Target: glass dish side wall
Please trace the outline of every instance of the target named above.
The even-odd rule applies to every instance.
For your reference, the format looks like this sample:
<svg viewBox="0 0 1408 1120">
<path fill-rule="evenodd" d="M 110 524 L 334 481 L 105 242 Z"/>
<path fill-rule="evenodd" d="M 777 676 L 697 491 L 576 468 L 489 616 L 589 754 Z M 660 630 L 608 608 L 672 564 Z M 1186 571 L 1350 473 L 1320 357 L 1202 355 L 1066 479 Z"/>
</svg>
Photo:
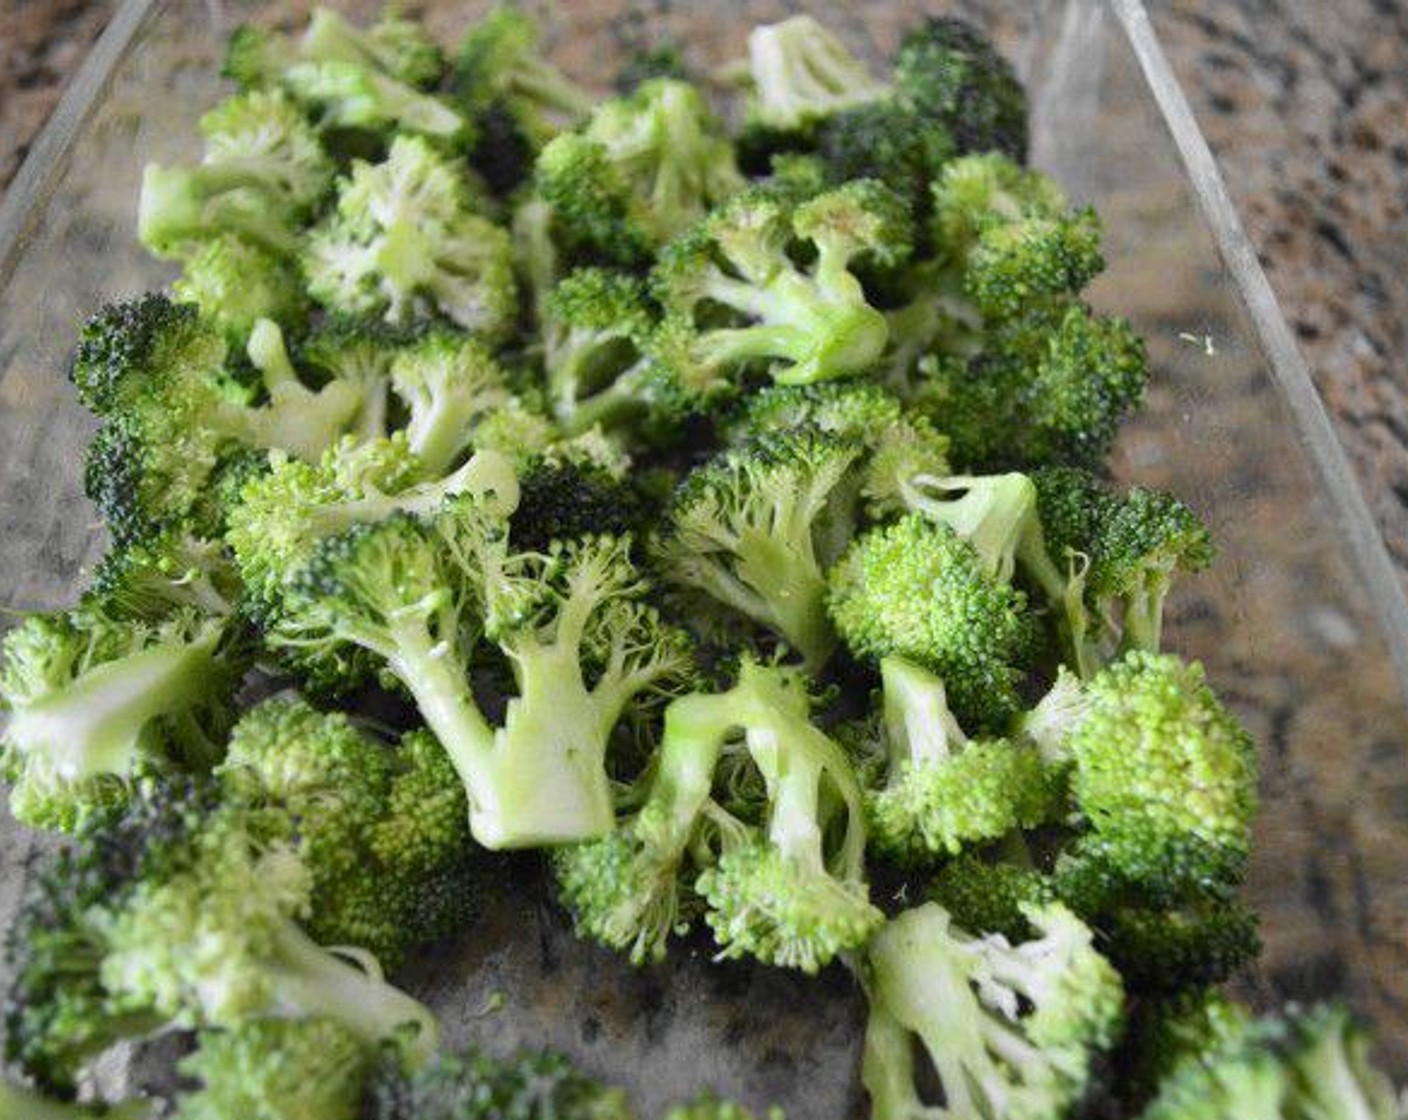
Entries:
<svg viewBox="0 0 1408 1120">
<path fill-rule="evenodd" d="M 1210 520 L 1222 551 L 1212 572 L 1181 587 L 1170 610 L 1169 647 L 1205 659 L 1213 684 L 1237 706 L 1262 745 L 1265 801 L 1248 899 L 1264 916 L 1265 964 L 1247 986 L 1257 999 L 1343 994 L 1375 1027 L 1394 1072 L 1408 1073 L 1407 979 L 1402 946 L 1408 919 L 1407 717 L 1373 608 L 1357 584 L 1303 450 L 1153 102 L 1123 36 L 1094 3 L 857 4 L 708 3 L 579 2 L 526 6 L 543 19 L 555 57 L 576 76 L 605 89 L 616 57 L 669 35 L 701 73 L 739 54 L 748 25 L 808 8 L 878 60 L 926 10 L 955 10 L 992 29 L 1035 86 L 1037 161 L 1104 214 L 1110 270 L 1092 297 L 1097 306 L 1129 315 L 1147 339 L 1158 370 L 1147 409 L 1122 439 L 1115 470 L 1122 480 L 1174 488 Z M 196 117 L 223 92 L 216 75 L 222 33 L 257 10 L 260 23 L 296 23 L 308 5 L 169 1 L 147 23 L 82 130 L 30 230 L 11 283 L 0 297 L 0 492 L 6 531 L 0 538 L 3 606 L 27 608 L 64 604 L 102 545 L 82 493 L 80 447 L 90 428 L 62 376 L 76 323 L 104 300 L 163 284 L 171 270 L 143 255 L 133 235 L 136 187 L 144 161 L 193 158 Z M 547 895 L 535 886 L 522 889 L 481 923 L 465 948 L 424 963 L 408 982 L 436 1006 L 452 1042 L 475 1038 L 503 1051 L 527 1042 L 557 1046 L 631 1089 L 644 1115 L 702 1085 L 819 1120 L 861 1112 L 855 1080 L 862 1002 L 841 970 L 801 990 L 802 980 L 741 965 L 709 965 L 707 942 L 687 943 L 664 969 L 640 973 L 575 940 Z M 0 918 L 12 907 L 31 841 L 0 830 Z M 443 37 L 450 40 L 484 5 L 441 2 L 414 5 Z M 495 991 L 509 996 L 506 1008 L 485 1019 L 480 1012 Z M 338 5 L 367 16 L 378 4 Z"/>
</svg>

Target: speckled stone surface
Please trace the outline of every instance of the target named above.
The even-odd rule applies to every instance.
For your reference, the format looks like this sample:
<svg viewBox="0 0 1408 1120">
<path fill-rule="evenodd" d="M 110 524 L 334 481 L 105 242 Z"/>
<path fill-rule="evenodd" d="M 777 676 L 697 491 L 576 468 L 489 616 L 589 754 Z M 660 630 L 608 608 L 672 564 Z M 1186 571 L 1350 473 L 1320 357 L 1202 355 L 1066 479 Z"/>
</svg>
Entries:
<svg viewBox="0 0 1408 1120">
<path fill-rule="evenodd" d="M 1397 0 L 1224 0 L 1153 0 L 1154 19 L 1200 121 L 1221 163 L 1239 208 L 1349 449 L 1390 548 L 1408 580 L 1408 234 L 1408 2 Z M 115 5 L 115 0 L 0 0 L 0 192 L 15 172 L 30 142 Z"/>
</svg>

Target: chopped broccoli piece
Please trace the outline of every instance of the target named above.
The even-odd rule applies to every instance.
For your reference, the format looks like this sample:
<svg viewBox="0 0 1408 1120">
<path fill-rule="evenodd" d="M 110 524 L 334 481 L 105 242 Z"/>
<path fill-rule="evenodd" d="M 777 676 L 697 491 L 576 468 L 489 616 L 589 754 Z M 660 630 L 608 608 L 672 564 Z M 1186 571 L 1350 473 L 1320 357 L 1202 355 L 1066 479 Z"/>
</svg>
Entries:
<svg viewBox="0 0 1408 1120">
<path fill-rule="evenodd" d="M 469 127 L 465 119 L 443 100 L 359 62 L 329 60 L 301 62 L 288 68 L 282 79 L 296 99 L 317 106 L 321 126 L 385 133 L 399 138 L 413 134 L 448 143 L 463 142 Z"/>
<path fill-rule="evenodd" d="M 233 1117 L 250 1117 L 259 1120 L 357 1120 L 373 1061 L 364 1040 L 333 1021 L 313 1018 L 256 1020 L 229 1031 L 201 1031 L 196 1050 L 177 1063 L 180 1074 L 199 1083 L 200 1088 L 180 1093 L 174 1120 L 229 1120 Z"/>
<path fill-rule="evenodd" d="M 620 94 L 629 94 L 647 82 L 658 79 L 685 81 L 691 80 L 689 70 L 681 46 L 670 40 L 654 46 L 633 51 L 618 70 L 613 85 Z"/>
<path fill-rule="evenodd" d="M 416 24 L 389 13 L 367 28 L 356 27 L 332 9 L 316 6 L 310 14 L 308 26 L 299 40 L 247 25 L 237 28 L 230 38 L 223 72 L 245 88 L 278 84 L 289 67 L 300 61 L 333 61 L 361 64 L 416 87 L 430 87 L 436 83 L 444 69 L 444 57 L 438 46 Z"/>
<path fill-rule="evenodd" d="M 409 451 L 416 456 L 428 477 L 439 477 L 471 446 L 473 429 L 488 413 L 506 404 L 510 396 L 505 375 L 486 348 L 472 339 L 446 331 L 433 331 L 395 355 L 389 368 L 392 388 L 410 415 L 405 429 Z"/>
<path fill-rule="evenodd" d="M 947 910 L 957 926 L 981 935 L 1000 934 L 1014 944 L 1032 937 L 1034 930 L 1023 908 L 1055 901 L 1056 896 L 1051 880 L 1032 866 L 991 858 L 968 851 L 943 864 L 930 882 L 927 897 Z"/>
<path fill-rule="evenodd" d="M 813 430 L 795 430 L 725 452 L 691 472 L 680 485 L 666 514 L 666 527 L 656 545 L 657 564 L 667 582 L 695 592 L 777 634 L 813 668 L 823 665 L 835 647 L 835 634 L 826 615 L 826 571 L 838 551 L 834 541 L 848 539 L 855 487 L 850 480 L 860 447 Z"/>
<path fill-rule="evenodd" d="M 899 95 L 930 120 L 943 124 L 951 133 L 960 153 L 998 151 L 1019 162 L 1025 160 L 1027 145 L 1027 105 L 1025 92 L 1009 64 L 981 32 L 965 21 L 954 17 L 931 17 L 905 35 L 895 59 L 895 83 Z"/>
<path fill-rule="evenodd" d="M 914 1043 L 918 1042 L 937 1076 L 944 1111 L 954 1116 L 1064 1117 L 1082 1097 L 1091 1079 L 1092 1059 L 1117 1038 L 1124 1001 L 1119 975 L 1093 947 L 1091 930 L 1059 903 L 1023 907 L 1036 935 L 1015 944 L 1000 936 L 974 936 L 955 926 L 945 909 L 932 902 L 904 912 L 884 926 L 867 949 L 865 975 L 871 1006 L 861 1070 L 876 1120 L 902 1120 L 938 1109 L 926 1105 L 915 1062 Z"/>
<path fill-rule="evenodd" d="M 177 527 L 164 530 L 154 536 L 122 545 L 113 545 L 95 568 L 82 601 L 96 605 L 108 618 L 158 623 L 183 607 L 214 617 L 231 615 L 239 608 L 243 590 L 240 579 L 221 542 L 197 536 L 188 529 Z"/>
<path fill-rule="evenodd" d="M 830 573 L 829 611 L 843 640 L 855 655 L 875 659 L 898 655 L 940 675 L 957 718 L 976 729 L 1000 730 L 1021 707 L 1017 689 L 1037 647 L 1035 623 L 1027 611 L 1025 593 L 989 575 L 978 551 L 947 524 L 930 522 L 921 515 L 911 514 L 890 525 L 871 529 L 857 538 Z"/>
<path fill-rule="evenodd" d="M 291 262 L 236 235 L 221 235 L 208 240 L 199 252 L 185 261 L 182 275 L 171 287 L 177 301 L 198 305 L 203 316 L 221 330 L 232 348 L 244 347 L 257 320 L 269 318 L 285 329 L 298 329 L 306 322 L 310 303 L 297 268 Z"/>
<path fill-rule="evenodd" d="M 962 851 L 971 845 L 999 839 L 1016 828 L 1034 828 L 1051 818 L 1060 806 L 1060 786 L 1048 773 L 1038 752 L 1023 744 L 1002 739 L 968 740 L 949 710 L 942 681 L 929 672 L 898 657 L 886 657 L 879 665 L 884 689 L 882 737 L 888 760 L 887 775 L 882 786 L 866 792 L 870 840 L 878 852 L 905 863 L 921 863 Z"/>
<path fill-rule="evenodd" d="M 778 383 L 799 384 L 854 375 L 866 370 L 884 351 L 888 329 L 884 315 L 869 304 L 850 265 L 866 258 L 882 263 L 902 261 L 911 248 L 902 202 L 887 188 L 872 180 L 860 180 L 817 196 L 792 209 L 764 189 L 746 191 L 734 197 L 693 231 L 665 247 L 651 276 L 654 290 L 678 336 L 660 360 L 686 368 L 679 380 L 696 383 L 708 376 L 734 382 L 748 366 L 764 364 Z M 798 239 L 815 249 L 815 260 L 804 268 L 794 263 L 788 251 Z M 719 308 L 731 314 L 720 322 Z"/>
<path fill-rule="evenodd" d="M 839 183 L 862 178 L 878 179 L 906 201 L 917 223 L 926 223 L 932 203 L 930 185 L 954 153 L 954 140 L 946 123 L 939 122 L 897 99 L 889 98 L 846 108 L 829 115 L 818 127 L 817 148 L 830 182 Z"/>
<path fill-rule="evenodd" d="M 0 650 L 0 696 L 11 716 L 0 744 L 13 814 L 31 826 L 76 831 L 92 817 L 104 818 L 131 798 L 135 781 L 144 773 L 207 768 L 216 761 L 245 663 L 222 618 L 205 616 L 193 610 L 174 610 L 160 623 L 125 621 L 107 616 L 96 603 L 71 612 L 31 615 L 6 634 Z"/>
<path fill-rule="evenodd" d="M 835 36 L 809 16 L 801 15 L 773 24 L 756 26 L 748 38 L 749 70 L 752 85 L 749 112 L 750 120 L 768 129 L 794 133 L 822 117 L 859 104 L 885 97 L 889 92 Z"/>
<path fill-rule="evenodd" d="M 355 162 L 350 177 L 340 183 L 336 211 L 311 233 L 304 264 L 312 297 L 334 309 L 357 314 L 377 314 L 394 323 L 439 315 L 495 341 L 509 330 L 517 310 L 511 240 L 508 233 L 477 213 L 463 170 L 418 137 L 398 136 L 384 163 Z"/>
<path fill-rule="evenodd" d="M 462 926 L 472 909 L 467 858 L 471 846 L 463 790 L 443 750 L 426 731 L 407 734 L 396 746 L 364 734 L 342 713 L 321 713 L 303 701 L 275 698 L 262 703 L 244 714 L 231 735 L 227 755 L 217 770 L 225 799 L 266 812 L 271 837 L 291 844 L 313 877 L 308 932 L 321 943 L 357 945 L 373 953 L 386 967 L 397 967 L 408 951 Z M 464 891 L 445 890 L 446 881 L 464 885 Z"/>
<path fill-rule="evenodd" d="M 548 459 L 540 461 L 525 472 L 520 483 L 520 500 L 511 517 L 510 538 L 514 548 L 524 550 L 546 550 L 554 540 L 565 541 L 588 535 L 623 535 L 639 527 L 642 501 L 629 483 L 601 465 L 585 461 Z"/>
</svg>

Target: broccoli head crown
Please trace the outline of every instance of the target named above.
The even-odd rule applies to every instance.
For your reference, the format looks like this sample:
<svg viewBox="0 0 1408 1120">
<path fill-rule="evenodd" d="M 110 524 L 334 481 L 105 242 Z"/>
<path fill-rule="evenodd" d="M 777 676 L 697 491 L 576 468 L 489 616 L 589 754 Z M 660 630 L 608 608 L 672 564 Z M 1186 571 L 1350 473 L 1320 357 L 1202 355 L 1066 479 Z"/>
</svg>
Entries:
<svg viewBox="0 0 1408 1120">
<path fill-rule="evenodd" d="M 1080 812 L 1089 823 L 1091 848 L 1132 881 L 1174 890 L 1179 886 L 1239 882 L 1248 858 L 1251 822 L 1256 806 L 1257 760 L 1252 739 L 1206 684 L 1202 667 L 1175 657 L 1135 651 L 1100 672 L 1086 687 L 1087 709 L 1066 740 L 1074 766 L 1071 788 Z"/>
<path fill-rule="evenodd" d="M 148 383 L 161 377 L 161 371 L 170 366 L 219 366 L 226 353 L 222 342 L 202 325 L 197 305 L 174 301 L 162 293 L 148 293 L 134 299 L 107 304 L 84 324 L 68 372 L 82 403 L 99 416 L 107 416 L 141 400 L 148 392 Z"/>
<path fill-rule="evenodd" d="M 1017 828 L 1033 828 L 1050 818 L 1060 806 L 1059 787 L 1037 752 L 1026 745 L 1002 739 L 968 740 L 949 711 L 943 683 L 928 671 L 894 656 L 880 662 L 884 689 L 884 746 L 890 761 L 885 784 L 866 793 L 871 844 L 878 852 L 904 863 L 921 863 L 959 852 L 970 845 L 998 839 Z"/>
<path fill-rule="evenodd" d="M 765 128 L 785 132 L 797 132 L 818 119 L 851 106 L 885 97 L 889 89 L 870 75 L 866 67 L 833 34 L 809 16 L 799 15 L 778 23 L 754 27 L 748 38 L 749 72 L 752 82 L 749 118 Z"/>
<path fill-rule="evenodd" d="M 536 167 L 536 190 L 554 209 L 555 230 L 570 255 L 628 265 L 647 259 L 657 247 L 700 221 L 711 208 L 742 188 L 745 182 L 735 166 L 732 147 L 699 91 L 685 82 L 660 78 L 646 83 L 627 96 L 599 104 L 580 133 L 557 137 L 544 148 Z"/>
<path fill-rule="evenodd" d="M 657 563 L 663 577 L 672 584 L 696 592 L 774 632 L 812 665 L 824 663 L 836 641 L 825 611 L 825 569 L 836 553 L 835 541 L 848 538 L 854 487 L 850 476 L 861 451 L 857 445 L 811 428 L 779 433 L 725 452 L 688 474 L 671 501 L 665 530 L 657 544 Z"/>
<path fill-rule="evenodd" d="M 201 1086 L 178 1097 L 175 1120 L 224 1120 L 236 1116 L 251 1116 L 266 1120 L 356 1120 L 373 1062 L 365 1042 L 329 1019 L 260 1019 L 228 1031 L 201 1031 L 196 1050 L 179 1061 L 178 1071 Z"/>
<path fill-rule="evenodd" d="M 640 497 L 627 481 L 619 478 L 607 468 L 592 463 L 569 461 L 541 461 L 525 473 L 520 482 L 520 501 L 510 520 L 510 540 L 516 550 L 537 551 L 546 550 L 552 541 L 567 541 L 591 535 L 621 536 L 637 528 L 641 519 L 642 505 Z"/>
<path fill-rule="evenodd" d="M 886 266 L 903 261 L 912 248 L 903 201 L 875 180 L 859 180 L 813 197 L 794 208 L 767 189 L 754 188 L 734 196 L 693 230 L 665 247 L 652 273 L 652 286 L 677 334 L 662 361 L 735 381 L 752 366 L 765 366 L 778 383 L 800 384 L 855 375 L 868 369 L 884 351 L 888 329 L 886 317 L 869 304 L 852 266 L 867 260 Z M 815 252 L 809 265 L 798 265 L 789 254 L 797 244 Z M 699 380 L 703 373 L 680 373 L 681 380 Z"/>
<path fill-rule="evenodd" d="M 418 919 L 432 916 L 435 903 L 449 899 L 436 880 L 441 875 L 460 875 L 470 843 L 464 792 L 442 749 L 427 732 L 407 737 L 399 747 L 370 738 L 340 713 L 322 713 L 300 700 L 272 699 L 250 710 L 233 730 L 226 758 L 218 770 L 227 798 L 270 811 L 270 833 L 293 844 L 313 879 L 308 930 L 320 943 L 360 945 L 394 968 L 407 949 L 440 936 L 453 913 L 422 927 Z"/>
<path fill-rule="evenodd" d="M 817 148 L 828 182 L 837 183 L 867 177 L 879 180 L 907 202 L 916 223 L 926 222 L 932 203 L 930 184 L 955 152 L 955 142 L 947 123 L 918 111 L 902 100 L 892 97 L 843 109 L 829 115 L 817 128 Z"/>
<path fill-rule="evenodd" d="M 267 318 L 288 329 L 300 328 L 306 321 L 310 304 L 298 269 L 287 260 L 237 235 L 220 235 L 209 240 L 184 265 L 182 275 L 171 288 L 177 300 L 197 306 L 201 314 L 223 333 L 232 347 L 244 346 L 256 321 Z"/>
<path fill-rule="evenodd" d="M 301 54 L 309 60 L 354 62 L 368 66 L 408 84 L 421 88 L 431 88 L 437 84 L 444 71 L 445 61 L 442 50 L 419 24 L 391 12 L 385 13 L 367 28 L 358 27 L 330 8 L 314 7 L 300 45 Z"/>
<path fill-rule="evenodd" d="M 955 926 L 945 909 L 931 902 L 893 918 L 868 946 L 865 977 L 871 1006 L 861 1073 L 877 1120 L 894 1120 L 926 1111 L 912 1050 L 916 1038 L 929 1057 L 950 1114 L 1056 1118 L 1066 1115 L 1087 1090 L 1093 1057 L 1113 1042 L 1119 1030 L 1124 998 L 1118 974 L 1092 946 L 1092 931 L 1060 904 L 1026 906 L 1024 911 L 1036 934 L 1016 944 L 999 935 L 976 937 Z"/>
<path fill-rule="evenodd" d="M 186 609 L 153 623 L 113 618 L 94 604 L 67 613 L 31 615 L 6 634 L 0 650 L 0 696 L 11 714 L 0 746 L 14 814 L 31 825 L 74 831 L 90 816 L 103 817 L 132 797 L 134 780 L 151 772 L 197 770 L 210 764 L 227 727 L 244 660 L 227 646 L 224 621 Z"/>
<path fill-rule="evenodd" d="M 325 197 L 334 177 L 333 161 L 323 149 L 317 134 L 297 105 L 280 90 L 256 90 L 234 94 L 200 117 L 200 129 L 205 142 L 205 165 L 255 170 L 273 198 L 291 208 L 295 217 L 304 217 Z"/>
<path fill-rule="evenodd" d="M 601 1084 L 574 1067 L 565 1057 L 549 1052 L 521 1052 L 509 1058 L 493 1058 L 475 1049 L 456 1054 L 443 1053 L 423 1068 L 408 1075 L 395 1061 L 382 1066 L 372 1081 L 363 1115 L 368 1120 L 632 1120 L 633 1115 L 621 1090 Z"/>
<path fill-rule="evenodd" d="M 312 296 L 336 311 L 380 316 L 393 323 L 439 317 L 495 340 L 509 332 L 518 310 L 509 233 L 476 212 L 470 187 L 458 163 L 437 153 L 423 138 L 398 135 L 382 163 L 355 162 L 349 177 L 340 182 L 335 211 L 312 231 L 303 263 Z"/>
<path fill-rule="evenodd" d="M 1280 1016 L 1261 1019 L 1242 1027 L 1211 1052 L 1191 1055 L 1178 1064 L 1141 1115 L 1144 1120 L 1224 1120 L 1264 1120 L 1285 1116 L 1365 1117 L 1374 1120 L 1390 1120 L 1401 1113 L 1391 1082 L 1370 1060 L 1368 1040 L 1342 1007 L 1322 1006 L 1306 1009 L 1290 1006 Z"/>
<path fill-rule="evenodd" d="M 1067 209 L 1067 198 L 1057 184 L 1043 173 L 1025 168 L 1001 153 L 992 152 L 962 156 L 947 163 L 930 185 L 933 206 L 932 237 L 939 256 L 962 267 L 985 232 L 1012 222 L 1034 219 L 1058 220 Z"/>
<path fill-rule="evenodd" d="M 587 116 L 597 100 L 566 77 L 544 57 L 539 48 L 539 29 L 529 16 L 514 7 L 498 6 L 472 27 L 460 45 L 455 64 L 453 87 L 460 101 L 473 111 L 496 103 L 506 105 L 529 139 L 538 146 L 563 126 L 573 124 Z"/>
<path fill-rule="evenodd" d="M 905 35 L 895 59 L 896 92 L 926 118 L 947 127 L 960 153 L 1000 152 L 1017 161 L 1025 161 L 1028 145 L 1026 94 L 1011 67 L 981 31 L 965 21 L 954 17 L 931 17 Z"/>
<path fill-rule="evenodd" d="M 1093 209 L 1087 207 L 1066 218 L 1033 217 L 997 222 L 982 230 L 969 254 L 964 281 L 965 289 L 984 316 L 993 322 L 1014 318 L 1026 309 L 1053 298 L 1078 294 L 1105 266 L 1100 249 L 1100 225 Z"/>
<path fill-rule="evenodd" d="M 947 910 L 955 925 L 980 935 L 1000 934 L 1014 944 L 1031 938 L 1035 933 L 1025 911 L 1025 907 L 1038 906 L 1055 900 L 1055 892 L 1049 877 L 1034 868 L 987 858 L 970 850 L 944 863 L 937 869 L 927 888 L 927 897 Z"/>
<path fill-rule="evenodd" d="M 842 639 L 856 656 L 875 659 L 898 656 L 927 668 L 941 677 L 956 716 L 977 729 L 1000 729 L 1021 706 L 1016 689 L 1035 650 L 1036 632 L 1022 592 L 988 574 L 977 550 L 945 523 L 933 523 L 920 514 L 910 514 L 891 524 L 869 530 L 854 541 L 830 572 L 829 611 Z"/>
<path fill-rule="evenodd" d="M 188 527 L 166 527 L 154 535 L 130 543 L 112 545 L 93 570 L 82 600 L 112 618 L 157 623 L 184 607 L 212 616 L 227 616 L 237 611 L 243 591 L 239 576 L 221 542 L 197 535 Z"/>
</svg>

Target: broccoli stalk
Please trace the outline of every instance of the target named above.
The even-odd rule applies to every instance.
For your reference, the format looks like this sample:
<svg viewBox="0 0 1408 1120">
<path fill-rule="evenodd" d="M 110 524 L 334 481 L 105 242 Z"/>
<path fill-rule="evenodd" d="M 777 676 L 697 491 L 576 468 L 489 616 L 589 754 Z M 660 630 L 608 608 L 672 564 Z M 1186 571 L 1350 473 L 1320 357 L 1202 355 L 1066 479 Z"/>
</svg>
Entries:
<svg viewBox="0 0 1408 1120">
<path fill-rule="evenodd" d="M 455 69 L 455 87 L 463 103 L 479 111 L 495 104 L 504 104 L 529 139 L 540 144 L 563 123 L 573 123 L 589 115 L 596 100 L 559 71 L 538 52 L 538 29 L 527 16 L 512 7 L 497 7 L 471 29 L 460 47 Z"/>
<path fill-rule="evenodd" d="M 427 475 L 435 478 L 446 472 L 470 443 L 474 428 L 487 413 L 508 403 L 510 395 L 503 372 L 486 349 L 476 341 L 446 332 L 435 332 L 399 352 L 390 364 L 391 387 L 410 412 L 405 431 L 409 449 L 418 459 Z"/>
<path fill-rule="evenodd" d="M 871 1006 L 861 1070 L 876 1120 L 902 1120 L 931 1111 L 922 1094 L 913 1048 L 916 1041 L 927 1055 L 941 1087 L 944 1110 L 955 1116 L 1064 1116 L 1081 1097 L 1091 1079 L 1092 1058 L 1115 1040 L 1124 1001 L 1119 975 L 1091 945 L 1092 932 L 1059 903 L 1024 908 L 1037 936 L 1014 946 L 1001 936 L 976 937 L 954 926 L 947 911 L 933 902 L 894 917 L 868 945 L 864 975 Z"/>
</svg>

